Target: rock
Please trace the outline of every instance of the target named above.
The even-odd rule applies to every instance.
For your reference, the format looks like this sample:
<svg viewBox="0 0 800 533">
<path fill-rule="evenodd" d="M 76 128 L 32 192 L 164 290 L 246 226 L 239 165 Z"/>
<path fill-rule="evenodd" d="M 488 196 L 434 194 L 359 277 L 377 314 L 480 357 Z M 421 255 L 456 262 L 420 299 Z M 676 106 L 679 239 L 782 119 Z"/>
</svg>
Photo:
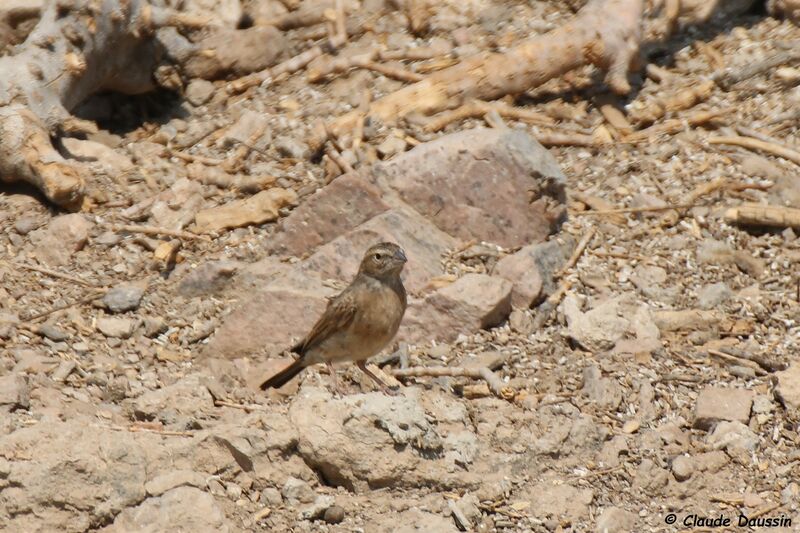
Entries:
<svg viewBox="0 0 800 533">
<path fill-rule="evenodd" d="M 62 266 L 68 264 L 73 254 L 81 250 L 86 243 L 93 224 L 77 213 L 54 217 L 46 227 L 30 232 L 31 241 L 35 244 L 34 254 L 40 261 L 50 266 Z"/>
<path fill-rule="evenodd" d="M 754 398 L 753 402 L 752 411 L 755 414 L 764 414 L 769 413 L 775 410 L 775 405 L 770 397 L 765 395 L 757 394 Z"/>
<path fill-rule="evenodd" d="M 229 285 L 233 277 L 239 269 L 239 263 L 232 261 L 223 260 L 206 262 L 189 271 L 180 281 L 178 287 L 179 294 L 187 297 L 191 297 L 215 294 L 219 293 Z"/>
<path fill-rule="evenodd" d="M 39 334 L 55 342 L 59 342 L 67 340 L 70 336 L 68 332 L 51 323 L 45 323 L 38 327 L 36 331 Z"/>
<path fill-rule="evenodd" d="M 460 529 L 467 531 L 472 530 L 477 523 L 481 516 L 481 512 L 479 506 L 479 501 L 475 495 L 471 493 L 467 493 L 457 501 L 451 500 L 448 502 L 455 520 Z"/>
<path fill-rule="evenodd" d="M 718 472 L 731 461 L 728 456 L 724 451 L 718 450 L 699 454 L 693 458 L 696 465 L 696 470 L 713 474 Z"/>
<path fill-rule="evenodd" d="M 0 456 L 9 458 L 9 472 L 5 480 L 0 479 L 0 517 L 4 519 L 3 527 L 10 531 L 87 531 L 110 521 L 125 508 L 139 504 L 146 496 L 144 485 L 149 466 L 145 449 L 158 450 L 162 443 L 161 436 L 114 431 L 104 428 L 93 419 L 78 418 L 65 422 L 54 420 L 19 429 L 8 435 L 0 437 Z"/>
<path fill-rule="evenodd" d="M 181 63 L 185 75 L 190 78 L 217 79 L 230 75 L 234 78 L 262 70 L 276 63 L 286 48 L 288 42 L 281 32 L 272 26 L 260 25 L 244 29 L 225 28 L 217 26 L 195 44 L 194 53 Z M 206 50 L 215 50 L 214 54 L 209 54 Z"/>
<path fill-rule="evenodd" d="M 189 470 L 172 470 L 159 475 L 144 484 L 148 496 L 159 496 L 177 487 L 188 486 L 203 489 L 206 487 L 206 475 L 201 473 Z"/>
<path fill-rule="evenodd" d="M 228 498 L 234 501 L 236 501 L 240 499 L 243 493 L 243 489 L 239 485 L 235 483 L 230 482 L 225 484 L 225 493 Z"/>
<path fill-rule="evenodd" d="M 662 286 L 667 279 L 667 272 L 663 267 L 645 265 L 639 264 L 630 276 L 630 280 L 636 287 L 640 293 L 651 300 L 660 301 L 671 301 L 677 293 L 677 287 L 667 288 L 662 288 Z"/>
<path fill-rule="evenodd" d="M 124 284 L 113 287 L 103 296 L 103 303 L 110 312 L 119 313 L 137 309 L 144 294 L 144 289 L 140 286 L 132 284 Z"/>
<path fill-rule="evenodd" d="M 632 283 L 641 290 L 650 287 L 662 285 L 667 279 L 667 272 L 663 267 L 644 265 L 640 264 L 635 268 L 633 273 L 630 277 Z"/>
<path fill-rule="evenodd" d="M 50 376 L 53 381 L 58 382 L 62 382 L 66 380 L 73 371 L 77 368 L 77 364 L 75 361 L 63 360 L 56 369 Z"/>
<path fill-rule="evenodd" d="M 668 205 L 665 201 L 653 195 L 646 193 L 640 192 L 632 195 L 630 207 L 635 208 L 659 208 Z M 655 212 L 644 212 L 639 215 L 648 218 L 657 217 L 661 215 L 661 213 Z"/>
<path fill-rule="evenodd" d="M 204 417 L 204 412 L 213 409 L 213 399 L 207 388 L 203 385 L 203 381 L 198 374 L 191 374 L 164 388 L 146 392 L 131 402 L 131 409 L 135 419 L 147 421 L 152 420 L 158 420 L 170 426 L 175 425 L 184 426 L 187 419 Z"/>
<path fill-rule="evenodd" d="M 721 282 L 706 285 L 698 291 L 698 307 L 702 309 L 712 309 L 718 307 L 728 301 L 733 297 L 733 293 L 726 283 Z"/>
<path fill-rule="evenodd" d="M 671 467 L 672 467 L 672 472 L 676 480 L 681 481 L 688 480 L 692 475 L 694 473 L 695 467 L 693 460 L 689 456 L 681 455 L 673 459 Z"/>
<path fill-rule="evenodd" d="M 597 520 L 595 533 L 629 533 L 635 531 L 637 527 L 638 518 L 636 514 L 617 507 L 606 507 Z"/>
<path fill-rule="evenodd" d="M 297 450 L 305 462 L 313 467 L 331 484 L 359 492 L 378 486 L 391 486 L 395 488 L 425 486 L 445 487 L 468 486 L 475 480 L 474 474 L 460 470 L 453 472 L 435 457 L 446 450 L 442 439 L 431 424 L 419 399 L 418 391 L 404 389 L 402 396 L 391 397 L 381 393 L 356 394 L 334 399 L 328 392 L 317 388 L 304 387 L 291 404 L 289 414 L 292 424 L 299 433 Z"/>
<path fill-rule="evenodd" d="M 208 102 L 214 94 L 215 88 L 212 82 L 201 79 L 195 79 L 190 81 L 185 91 L 185 97 L 193 106 L 200 106 Z"/>
<path fill-rule="evenodd" d="M 326 297 L 337 293 L 329 287 L 325 286 L 318 277 L 293 272 L 256 291 L 239 307 L 226 316 L 204 352 L 216 357 L 233 358 L 252 355 L 256 351 L 264 350 L 273 354 L 289 348 L 307 333 L 324 311 L 327 305 Z"/>
<path fill-rule="evenodd" d="M 318 495 L 311 504 L 303 507 L 298 514 L 298 518 L 302 520 L 313 520 L 322 517 L 329 508 L 334 504 L 335 500 L 333 496 L 327 495 Z"/>
<path fill-rule="evenodd" d="M 241 421 L 226 424 L 217 422 L 211 429 L 195 431 L 195 436 L 189 439 L 184 439 L 163 450 L 163 456 L 160 463 L 171 469 L 180 469 L 206 473 L 210 475 L 226 471 L 243 471 L 263 479 L 272 479 L 276 476 L 285 475 L 275 468 L 268 454 L 275 453 L 284 453 L 289 457 L 297 438 L 296 430 L 289 425 L 287 418 L 283 416 L 264 414 L 262 419 L 264 424 L 272 429 L 267 433 L 261 428 L 243 427 Z M 304 466 L 300 471 L 304 475 L 312 473 Z M 223 486 L 220 493 L 225 496 L 226 492 Z"/>
<path fill-rule="evenodd" d="M 143 320 L 144 328 L 144 332 L 145 336 L 151 338 L 156 336 L 167 331 L 168 327 L 166 323 L 163 318 L 159 317 L 147 317 Z"/>
<path fill-rule="evenodd" d="M 788 505 L 793 502 L 797 501 L 800 496 L 800 485 L 795 482 L 790 482 L 781 492 L 781 500 L 784 505 Z"/>
<path fill-rule="evenodd" d="M 33 215 L 21 215 L 14 223 L 14 228 L 17 233 L 21 235 L 26 235 L 32 231 L 38 228 L 41 224 L 40 217 Z"/>
<path fill-rule="evenodd" d="M 158 195 L 150 208 L 150 212 L 156 224 L 161 227 L 176 230 L 182 229 L 192 222 L 198 209 L 204 204 L 203 187 L 200 183 L 186 178 L 180 178 L 167 190 Z"/>
<path fill-rule="evenodd" d="M 124 509 L 115 519 L 112 525 L 100 530 L 104 533 L 125 533 L 163 531 L 213 531 L 224 533 L 232 531 L 232 527 L 212 495 L 197 488 L 186 486 L 180 486 L 165 493 L 158 497 L 147 499 L 135 507 Z"/>
<path fill-rule="evenodd" d="M 639 490 L 644 490 L 648 495 L 653 496 L 661 494 L 663 488 L 666 487 L 669 481 L 669 473 L 664 469 L 658 466 L 655 462 L 650 459 L 643 459 L 640 464 L 636 472 L 633 484 L 634 489 Z"/>
<path fill-rule="evenodd" d="M 140 321 L 134 319 L 122 317 L 102 317 L 97 320 L 97 328 L 105 337 L 126 339 L 132 336 Z"/>
<path fill-rule="evenodd" d="M 568 238 L 561 242 L 554 240 L 544 243 L 528 245 L 524 247 L 517 252 L 502 258 L 496 265 L 493 274 L 500 276 L 512 282 L 513 286 L 512 295 L 512 304 L 517 307 L 526 309 L 538 303 L 556 288 L 552 276 L 563 266 L 575 247 L 575 243 L 572 238 Z"/>
<path fill-rule="evenodd" d="M 753 391 L 741 389 L 726 389 L 714 387 L 707 387 L 699 393 L 695 407 L 693 427 L 707 431 L 720 421 L 734 421 L 748 424 L 754 394 Z"/>
<path fill-rule="evenodd" d="M 793 363 L 787 369 L 775 373 L 777 380 L 777 385 L 775 392 L 779 399 L 788 407 L 796 411 L 800 409 L 800 363 Z"/>
<path fill-rule="evenodd" d="M 303 503 L 307 504 L 313 502 L 317 497 L 317 495 L 307 482 L 290 476 L 286 481 L 280 493 L 289 505 L 295 505 L 299 503 Z"/>
<path fill-rule="evenodd" d="M 542 481 L 526 492 L 526 497 L 530 502 L 530 512 L 540 519 L 553 518 L 557 520 L 568 519 L 574 523 L 588 515 L 589 507 L 594 498 L 593 490 L 589 489 L 579 489 L 565 483 L 559 484 L 548 481 Z"/>
<path fill-rule="evenodd" d="M 8 339 L 12 337 L 16 330 L 16 327 L 20 322 L 18 314 L 0 311 L 0 339 Z"/>
<path fill-rule="evenodd" d="M 568 327 L 568 335 L 585 349 L 594 352 L 601 352 L 613 349 L 618 352 L 633 353 L 643 352 L 647 353 L 660 347 L 660 334 L 651 316 L 648 306 L 627 295 L 620 296 L 607 300 L 585 313 L 581 312 L 577 298 L 571 295 L 564 299 L 562 306 Z"/>
<path fill-rule="evenodd" d="M 443 274 L 441 263 L 442 255 L 449 249 L 455 248 L 458 242 L 437 228 L 413 210 L 405 209 L 393 209 L 380 214 L 349 232 L 318 248 L 316 252 L 300 265 L 301 271 L 317 274 L 324 278 L 332 278 L 349 283 L 356 273 L 364 253 L 369 247 L 378 242 L 385 241 L 395 242 L 403 248 L 408 259 L 403 275 L 404 286 L 412 293 L 425 287 L 431 278 Z"/>
<path fill-rule="evenodd" d="M 102 168 L 103 172 L 109 176 L 116 178 L 132 171 L 135 167 L 133 162 L 128 156 L 124 155 L 102 143 L 86 140 L 81 140 L 70 137 L 64 137 L 62 141 L 64 147 L 71 158 L 86 162 L 97 162 Z"/>
<path fill-rule="evenodd" d="M 282 504 L 283 500 L 280 491 L 273 487 L 268 487 L 263 489 L 259 499 L 260 503 L 272 507 L 276 507 Z"/>
<path fill-rule="evenodd" d="M 221 206 L 202 210 L 196 213 L 195 221 L 198 231 L 202 233 L 213 233 L 228 229 L 242 227 L 254 224 L 260 224 L 276 220 L 279 215 L 279 209 L 296 203 L 298 197 L 294 191 L 277 187 L 260 192 L 255 195 L 244 200 L 235 200 Z"/>
<path fill-rule="evenodd" d="M 542 241 L 559 227 L 565 215 L 565 179 L 553 156 L 530 136 L 520 131 L 477 128 L 445 136 L 433 141 L 424 143 L 401 155 L 372 167 L 367 178 L 385 191 L 390 198 L 392 193 L 426 217 L 441 230 L 461 240 L 487 241 L 506 247 L 522 246 Z"/>
<path fill-rule="evenodd" d="M 267 244 L 267 250 L 272 253 L 299 256 L 323 244 L 327 243 L 390 208 L 381 198 L 381 190 L 363 179 L 349 173 L 338 178 L 306 199 L 284 219 L 279 222 L 279 227 L 272 239 Z"/>
<path fill-rule="evenodd" d="M 708 444 L 714 449 L 724 449 L 729 451 L 732 449 L 741 449 L 750 452 L 754 452 L 758 446 L 759 438 L 749 427 L 742 423 L 737 421 L 736 422 L 720 421 L 714 428 L 707 440 Z"/>
<path fill-rule="evenodd" d="M 28 409 L 30 406 L 30 387 L 26 378 L 20 375 L 13 374 L 9 374 L 4 376 L 0 377 L 0 412 L 7 412 L 19 409 Z"/>
<path fill-rule="evenodd" d="M 308 159 L 310 152 L 308 145 L 304 142 L 293 137 L 281 136 L 274 140 L 273 145 L 278 152 L 284 156 L 300 160 L 304 160 Z"/>
<path fill-rule="evenodd" d="M 511 283 L 504 279 L 488 275 L 471 273 L 463 276 L 455 282 L 432 293 L 422 301 L 412 302 L 407 310 L 397 339 L 412 343 L 427 343 L 432 340 L 449 342 L 455 340 L 460 333 L 469 334 L 478 329 L 486 329 L 497 325 L 507 318 L 511 310 Z"/>
<path fill-rule="evenodd" d="M 324 515 L 324 519 L 326 523 L 331 524 L 336 524 L 340 523 L 344 520 L 345 516 L 345 511 L 342 507 L 337 505 L 333 505 L 326 509 Z"/>
<path fill-rule="evenodd" d="M 765 157 L 753 154 L 744 154 L 741 159 L 740 164 L 742 172 L 750 176 L 772 180 L 778 179 L 785 175 L 786 171 Z"/>
<path fill-rule="evenodd" d="M 662 333 L 685 330 L 706 330 L 712 328 L 723 320 L 724 315 L 718 311 L 689 309 L 683 309 L 681 310 L 657 310 L 652 313 L 653 319 L 657 327 Z"/>
<path fill-rule="evenodd" d="M 775 178 L 773 187 L 770 187 L 768 196 L 770 205 L 776 205 L 796 208 L 800 208 L 800 187 L 797 186 L 796 175 L 786 172 L 781 176 Z"/>
<path fill-rule="evenodd" d="M 185 9 L 189 9 L 194 13 L 209 17 L 214 20 L 215 24 L 231 28 L 237 27 L 241 23 L 243 14 L 243 6 L 239 0 L 192 0 L 185 4 Z"/>
<path fill-rule="evenodd" d="M 244 109 L 241 113 L 237 120 L 217 142 L 217 146 L 224 148 L 235 148 L 241 146 L 242 142 L 261 150 L 265 150 L 269 145 L 271 141 L 271 131 L 269 127 L 268 118 L 265 114 L 248 109 Z M 257 137 L 254 141 L 253 137 Z"/>
<path fill-rule="evenodd" d="M 750 253 L 744 250 L 734 250 L 727 244 L 723 242 L 710 239 L 706 239 L 698 245 L 697 254 L 697 260 L 699 264 L 716 264 L 721 265 L 734 264 L 744 272 L 756 278 L 760 277 L 765 268 L 763 260 L 752 256 Z"/>
<path fill-rule="evenodd" d="M 399 153 L 405 152 L 408 143 L 402 138 L 395 135 L 389 135 L 378 145 L 376 149 L 383 159 L 387 159 L 392 156 Z"/>
<path fill-rule="evenodd" d="M 595 402 L 600 409 L 616 410 L 619 406 L 622 400 L 623 391 L 619 384 L 615 380 L 608 378 L 603 378 L 600 370 L 596 365 L 592 364 L 584 369 L 583 374 L 583 386 L 582 391 L 590 400 Z"/>
<path fill-rule="evenodd" d="M 459 529 L 454 525 L 453 520 L 440 514 L 423 511 L 415 508 L 399 513 L 390 513 L 379 515 L 377 519 L 365 520 L 364 531 L 371 532 L 416 533 L 428 532 L 445 533 L 459 533 Z"/>
</svg>

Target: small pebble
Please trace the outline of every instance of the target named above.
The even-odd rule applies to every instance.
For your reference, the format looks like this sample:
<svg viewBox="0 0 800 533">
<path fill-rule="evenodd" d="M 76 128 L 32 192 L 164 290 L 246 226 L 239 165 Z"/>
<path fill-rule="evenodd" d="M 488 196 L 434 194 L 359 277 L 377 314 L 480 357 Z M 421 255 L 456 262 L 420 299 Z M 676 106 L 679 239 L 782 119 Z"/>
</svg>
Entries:
<svg viewBox="0 0 800 533">
<path fill-rule="evenodd" d="M 37 331 L 39 334 L 55 342 L 63 341 L 69 338 L 69 334 L 65 331 L 50 323 L 45 323 L 40 326 Z"/>
<path fill-rule="evenodd" d="M 133 285 L 120 285 L 109 290 L 103 298 L 103 302 L 107 309 L 113 312 L 118 313 L 134 310 L 138 308 L 144 293 L 143 288 Z"/>
<path fill-rule="evenodd" d="M 326 523 L 331 524 L 337 524 L 343 521 L 345 516 L 345 511 L 342 507 L 337 505 L 333 505 L 326 510 L 324 514 L 324 519 Z"/>
</svg>

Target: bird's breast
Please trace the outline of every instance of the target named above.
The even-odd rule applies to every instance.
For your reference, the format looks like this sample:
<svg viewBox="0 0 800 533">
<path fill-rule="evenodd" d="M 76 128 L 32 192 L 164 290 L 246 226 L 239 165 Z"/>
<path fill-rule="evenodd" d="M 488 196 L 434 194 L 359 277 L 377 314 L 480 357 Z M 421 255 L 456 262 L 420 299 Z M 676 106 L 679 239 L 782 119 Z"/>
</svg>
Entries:
<svg viewBox="0 0 800 533">
<path fill-rule="evenodd" d="M 340 361 L 349 361 L 364 360 L 380 352 L 392 339 L 398 331 L 405 309 L 405 303 L 392 288 L 380 283 L 369 284 L 364 290 L 358 291 L 356 298 L 356 314 L 350 325 L 331 337 L 321 344 L 319 357 L 323 360 Z"/>
</svg>

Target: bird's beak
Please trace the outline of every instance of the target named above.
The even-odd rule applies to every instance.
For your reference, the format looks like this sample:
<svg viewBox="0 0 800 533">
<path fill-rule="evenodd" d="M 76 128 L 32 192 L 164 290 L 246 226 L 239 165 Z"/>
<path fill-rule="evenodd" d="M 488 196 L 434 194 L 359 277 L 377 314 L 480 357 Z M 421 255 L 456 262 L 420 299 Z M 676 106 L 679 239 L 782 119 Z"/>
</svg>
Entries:
<svg viewBox="0 0 800 533">
<path fill-rule="evenodd" d="M 398 248 L 394 255 L 394 258 L 399 261 L 403 263 L 407 263 L 407 258 L 403 250 Z"/>
</svg>

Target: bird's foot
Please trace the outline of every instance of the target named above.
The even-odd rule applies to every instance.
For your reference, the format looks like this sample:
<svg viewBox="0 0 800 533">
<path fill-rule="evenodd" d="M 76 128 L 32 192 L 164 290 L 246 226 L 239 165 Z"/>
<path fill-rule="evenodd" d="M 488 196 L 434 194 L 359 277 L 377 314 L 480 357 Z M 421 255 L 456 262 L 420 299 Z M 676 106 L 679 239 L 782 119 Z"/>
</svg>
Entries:
<svg viewBox="0 0 800 533">
<path fill-rule="evenodd" d="M 341 397 L 345 396 L 345 392 L 339 380 L 336 372 L 332 364 L 333 363 L 328 362 L 327 365 L 331 378 L 333 391 L 335 397 Z"/>
</svg>

